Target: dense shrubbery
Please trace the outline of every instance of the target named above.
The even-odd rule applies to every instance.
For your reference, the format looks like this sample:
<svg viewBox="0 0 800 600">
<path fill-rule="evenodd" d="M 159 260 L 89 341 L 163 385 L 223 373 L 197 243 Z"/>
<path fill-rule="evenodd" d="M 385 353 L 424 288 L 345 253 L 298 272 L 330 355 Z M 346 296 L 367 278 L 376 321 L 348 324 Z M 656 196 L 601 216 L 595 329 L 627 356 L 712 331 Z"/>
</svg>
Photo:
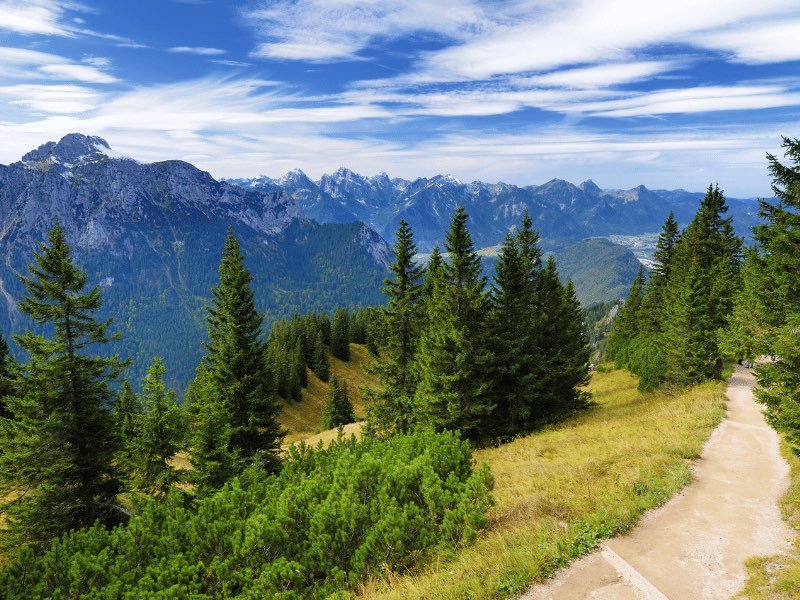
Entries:
<svg viewBox="0 0 800 600">
<path fill-rule="evenodd" d="M 64 535 L 39 559 L 27 551 L 0 573 L 0 586 L 6 599 L 41 597 L 141 598 L 158 591 L 159 597 L 184 598 L 240 597 L 246 598 L 323 596 L 354 584 L 367 574 L 386 567 L 397 570 L 410 568 L 435 549 L 452 549 L 472 540 L 483 524 L 491 499 L 492 476 L 485 465 L 473 471 L 470 445 L 456 434 L 421 431 L 384 441 L 340 439 L 327 448 L 293 447 L 280 474 L 268 477 L 252 468 L 191 510 L 184 508 L 178 496 L 164 504 L 150 503 L 126 525 L 109 530 L 101 526 Z"/>
</svg>

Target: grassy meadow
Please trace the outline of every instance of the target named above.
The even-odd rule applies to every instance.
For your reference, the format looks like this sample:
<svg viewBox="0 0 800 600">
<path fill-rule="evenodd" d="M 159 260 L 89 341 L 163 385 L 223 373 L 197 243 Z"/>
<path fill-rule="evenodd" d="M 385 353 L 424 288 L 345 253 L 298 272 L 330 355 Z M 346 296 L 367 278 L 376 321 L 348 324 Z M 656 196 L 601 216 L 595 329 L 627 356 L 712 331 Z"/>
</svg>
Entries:
<svg viewBox="0 0 800 600">
<path fill-rule="evenodd" d="M 597 405 L 565 422 L 499 447 L 476 451 L 475 461 L 488 463 L 495 478 L 495 506 L 491 514 L 491 524 L 474 545 L 452 556 L 442 556 L 424 571 L 413 575 L 387 574 L 366 584 L 360 591 L 364 598 L 505 598 L 521 593 L 533 582 L 540 581 L 576 557 L 593 549 L 600 540 L 629 529 L 646 510 L 661 504 L 691 479 L 691 460 L 698 457 L 706 440 L 725 413 L 724 382 L 709 383 L 678 393 L 636 391 L 637 380 L 626 371 L 594 372 L 589 388 Z"/>
</svg>

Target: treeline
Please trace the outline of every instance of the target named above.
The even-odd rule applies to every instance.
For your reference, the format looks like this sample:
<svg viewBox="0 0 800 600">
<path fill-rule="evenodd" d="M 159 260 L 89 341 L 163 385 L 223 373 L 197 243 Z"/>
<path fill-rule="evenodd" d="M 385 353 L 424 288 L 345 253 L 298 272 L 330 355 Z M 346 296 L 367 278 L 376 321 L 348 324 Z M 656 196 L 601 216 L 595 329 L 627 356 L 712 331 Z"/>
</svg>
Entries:
<svg viewBox="0 0 800 600">
<path fill-rule="evenodd" d="M 374 368 L 382 388 L 368 391 L 373 404 L 369 410 L 368 430 L 377 435 L 389 435 L 422 427 L 459 430 L 470 439 L 481 442 L 512 437 L 586 405 L 586 398 L 580 387 L 587 381 L 589 350 L 582 314 L 571 283 L 561 284 L 553 258 L 544 261 L 530 217 L 526 214 L 517 232 L 506 237 L 496 264 L 496 273 L 490 285 L 482 274 L 481 264 L 467 227 L 468 215 L 461 207 L 452 218 L 443 253 L 435 247 L 425 269 L 414 261 L 416 250 L 410 225 L 401 221 L 393 247 L 394 261 L 383 291 L 389 299 L 379 321 L 379 357 Z"/>
<path fill-rule="evenodd" d="M 736 296 L 729 329 L 723 339 L 729 352 L 751 361 L 760 356 L 771 357 L 768 361 L 756 365 L 757 386 L 756 397 L 765 404 L 768 421 L 785 434 L 794 451 L 800 454 L 800 139 L 783 138 L 783 145 L 789 164 L 783 164 L 772 154 L 767 155 L 776 202 L 760 201 L 760 215 L 764 222 L 753 228 L 754 247 L 746 249 L 743 271 L 743 285 Z"/>
<path fill-rule="evenodd" d="M 649 390 L 663 384 L 689 385 L 711 378 L 721 378 L 725 351 L 721 339 L 733 309 L 734 300 L 741 283 L 742 253 L 743 241 L 734 234 L 731 219 L 724 216 L 728 209 L 723 193 L 717 186 L 710 186 L 694 218 L 682 232 L 672 214 L 667 218 L 658 240 L 654 257 L 656 262 L 647 281 L 642 268 L 632 285 L 627 298 L 617 316 L 606 344 L 605 357 L 639 376 L 639 389 Z"/>
</svg>

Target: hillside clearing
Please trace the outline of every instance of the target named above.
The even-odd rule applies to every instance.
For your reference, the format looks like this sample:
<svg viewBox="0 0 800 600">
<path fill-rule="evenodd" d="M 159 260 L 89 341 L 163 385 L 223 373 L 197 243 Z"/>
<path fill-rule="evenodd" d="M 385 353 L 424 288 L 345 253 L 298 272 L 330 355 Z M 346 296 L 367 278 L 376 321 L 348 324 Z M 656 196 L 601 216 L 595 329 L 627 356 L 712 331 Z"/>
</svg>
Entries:
<svg viewBox="0 0 800 600">
<path fill-rule="evenodd" d="M 648 509 L 661 504 L 691 479 L 691 459 L 698 457 L 704 443 L 725 413 L 724 382 L 708 383 L 678 394 L 637 392 L 637 380 L 624 371 L 595 373 L 589 386 L 597 406 L 558 425 L 505 445 L 475 452 L 476 462 L 488 462 L 495 477 L 495 507 L 491 514 L 491 525 L 473 546 L 452 557 L 442 557 L 424 572 L 414 576 L 388 573 L 382 579 L 369 582 L 361 591 L 365 598 L 467 598 L 510 597 L 525 591 L 531 583 L 542 580 L 570 560 L 593 549 L 600 540 L 628 529 Z"/>
<path fill-rule="evenodd" d="M 322 417 L 322 410 L 329 384 L 321 381 L 309 370 L 308 387 L 302 390 L 302 400 L 298 402 L 285 402 L 280 418 L 280 424 L 289 431 L 283 442 L 285 446 L 298 441 L 305 440 L 320 433 Z M 367 366 L 372 359 L 365 346 L 358 344 L 350 344 L 350 360 L 346 362 L 339 360 L 326 350 L 328 358 L 331 376 L 335 375 L 339 378 L 347 381 L 349 396 L 354 408 L 356 418 L 361 421 L 365 416 L 366 406 L 360 387 L 377 387 L 377 379 L 367 372 Z M 332 439 L 336 434 L 336 430 L 332 430 Z"/>
</svg>

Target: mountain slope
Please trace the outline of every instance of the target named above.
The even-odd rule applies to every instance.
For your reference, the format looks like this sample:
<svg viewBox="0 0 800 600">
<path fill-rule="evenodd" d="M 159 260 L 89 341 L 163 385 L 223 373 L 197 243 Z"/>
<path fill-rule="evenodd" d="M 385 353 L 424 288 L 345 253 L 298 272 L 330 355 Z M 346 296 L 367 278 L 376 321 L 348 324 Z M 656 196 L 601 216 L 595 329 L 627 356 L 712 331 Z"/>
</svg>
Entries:
<svg viewBox="0 0 800 600">
<path fill-rule="evenodd" d="M 17 278 L 31 261 L 32 251 L 58 219 L 65 228 L 77 262 L 89 275 L 89 283 L 103 286 L 104 315 L 114 317 L 123 339 L 114 349 L 133 358 L 132 374 L 137 378 L 154 353 L 164 356 L 171 384 L 182 387 L 191 376 L 200 357 L 205 330 L 204 307 L 217 280 L 217 270 L 227 228 L 231 227 L 238 237 L 252 273 L 258 306 L 266 313 L 268 321 L 297 311 L 330 310 L 340 305 L 380 303 L 379 287 L 389 256 L 385 241 L 363 224 L 321 224 L 305 218 L 299 205 L 284 192 L 248 190 L 215 179 L 187 162 L 175 161 L 146 164 L 115 156 L 103 139 L 71 134 L 57 143 L 51 142 L 25 155 L 20 162 L 0 167 L 0 320 L 4 334 L 30 326 L 15 307 L 24 290 Z"/>
</svg>

